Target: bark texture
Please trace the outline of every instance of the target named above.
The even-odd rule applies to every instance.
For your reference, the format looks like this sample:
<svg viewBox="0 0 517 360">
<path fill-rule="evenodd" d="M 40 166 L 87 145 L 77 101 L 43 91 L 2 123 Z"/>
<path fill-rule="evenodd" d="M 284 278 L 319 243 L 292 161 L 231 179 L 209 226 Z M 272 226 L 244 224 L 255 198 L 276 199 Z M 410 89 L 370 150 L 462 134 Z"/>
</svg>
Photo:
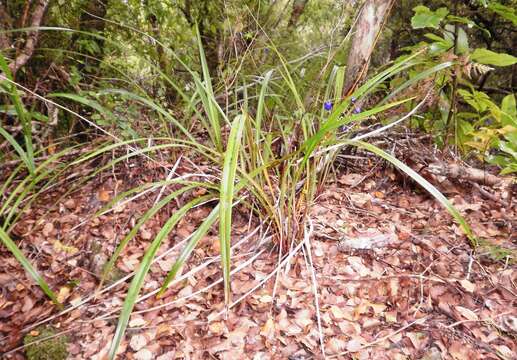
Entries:
<svg viewBox="0 0 517 360">
<path fill-rule="evenodd" d="M 376 41 L 388 14 L 394 2 L 393 0 L 366 0 L 355 28 L 351 46 L 347 61 L 346 75 L 343 96 L 349 96 L 355 89 L 367 72 L 370 60 Z"/>
<path fill-rule="evenodd" d="M 16 57 L 14 61 L 9 64 L 9 68 L 13 75 L 22 67 L 27 63 L 32 56 L 36 46 L 38 40 L 39 30 L 33 30 L 28 33 L 26 39 L 25 44 L 21 51 Z M 41 24 L 46 10 L 49 4 L 49 0 L 38 0 L 32 9 L 32 13 L 30 27 L 33 28 L 39 27 Z"/>
</svg>

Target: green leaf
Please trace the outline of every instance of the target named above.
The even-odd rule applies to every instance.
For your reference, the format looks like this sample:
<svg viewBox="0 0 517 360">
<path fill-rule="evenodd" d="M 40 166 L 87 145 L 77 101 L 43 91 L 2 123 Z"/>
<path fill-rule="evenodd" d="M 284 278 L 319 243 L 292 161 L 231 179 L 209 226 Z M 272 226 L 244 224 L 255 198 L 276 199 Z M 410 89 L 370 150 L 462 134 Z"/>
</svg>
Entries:
<svg viewBox="0 0 517 360">
<path fill-rule="evenodd" d="M 514 26 L 517 26 L 517 15 L 515 12 L 515 8 L 508 7 L 501 4 L 499 2 L 491 1 L 488 7 L 488 8 L 502 17 L 512 22 Z"/>
<path fill-rule="evenodd" d="M 138 222 L 117 246 L 115 250 L 110 259 L 105 266 L 101 278 L 101 283 L 106 279 L 108 275 L 112 270 L 119 256 L 125 248 L 130 241 L 137 235 L 138 231 L 144 224 L 150 218 L 156 214 L 159 210 L 169 203 L 174 199 L 195 187 L 195 185 L 187 185 L 173 192 L 164 198 L 147 211 L 143 216 L 141 216 Z"/>
<path fill-rule="evenodd" d="M 33 169 L 30 171 L 34 171 L 33 163 L 29 157 L 28 156 L 28 155 L 18 143 L 9 133 L 0 126 L 0 136 L 4 137 L 11 145 L 14 148 L 18 154 L 23 163 L 27 166 L 28 169 Z"/>
<path fill-rule="evenodd" d="M 413 29 L 417 29 L 429 27 L 437 29 L 443 19 L 447 16 L 448 12 L 447 8 L 443 7 L 438 9 L 435 11 L 430 10 L 428 7 L 420 5 L 412 9 L 415 13 L 411 20 L 411 24 Z"/>
<path fill-rule="evenodd" d="M 502 99 L 501 105 L 501 109 L 502 113 L 501 120 L 503 126 L 508 125 L 512 125 L 517 127 L 517 115 L 516 102 L 514 94 L 511 94 Z"/>
<path fill-rule="evenodd" d="M 25 158 L 22 158 L 32 176 L 35 171 L 34 152 L 32 138 L 32 124 L 30 114 L 26 109 L 13 79 L 13 77 L 6 60 L 4 56 L 0 52 L 0 72 L 3 72 L 5 79 L 4 81 L 0 81 L 0 89 L 2 88 L 6 91 L 12 102 L 17 115 L 22 125 L 22 131 L 24 138 L 26 151 L 25 154 Z M 10 140 L 12 146 L 13 144 Z"/>
<path fill-rule="evenodd" d="M 506 175 L 514 173 L 517 173 L 517 163 L 512 163 L 503 169 L 500 174 L 502 175 Z"/>
<path fill-rule="evenodd" d="M 464 28 L 459 27 L 458 32 L 457 44 L 456 53 L 460 55 L 468 53 L 469 49 L 469 47 L 468 38 L 466 32 L 462 29 Z"/>
<path fill-rule="evenodd" d="M 147 250 L 140 264 L 130 285 L 127 296 L 126 296 L 121 313 L 110 349 L 109 354 L 109 359 L 115 359 L 116 353 L 123 337 L 131 314 L 138 297 L 138 295 L 151 265 L 155 255 L 159 248 L 164 238 L 166 238 L 175 225 L 182 219 L 189 210 L 204 201 L 208 200 L 212 196 L 208 195 L 193 200 L 185 205 L 172 215 L 161 229 Z"/>
<path fill-rule="evenodd" d="M 509 66 L 517 63 L 517 57 L 508 54 L 502 53 L 498 53 L 491 51 L 487 49 L 476 49 L 470 56 L 473 61 L 483 64 L 487 65 L 502 66 Z"/>
<path fill-rule="evenodd" d="M 452 15 L 448 15 L 446 20 L 450 23 L 456 22 L 457 23 L 466 24 L 469 29 L 474 27 L 485 34 L 489 39 L 491 37 L 491 33 L 486 29 L 484 27 L 480 26 L 472 20 L 465 17 L 458 16 Z"/>
<path fill-rule="evenodd" d="M 223 172 L 220 189 L 220 195 L 219 236 L 224 283 L 225 303 L 228 307 L 230 303 L 231 292 L 230 283 L 231 257 L 231 236 L 232 214 L 235 178 L 243 129 L 246 115 L 239 115 L 233 121 L 225 154 L 225 159 L 223 167 Z"/>
<path fill-rule="evenodd" d="M 0 240 L 14 256 L 27 272 L 36 282 L 47 296 L 57 305 L 61 307 L 62 306 L 59 302 L 54 292 L 50 288 L 41 275 L 37 272 L 14 242 L 4 230 L 0 226 Z"/>
<path fill-rule="evenodd" d="M 183 266 L 199 242 L 201 238 L 207 234 L 211 227 L 218 218 L 220 205 L 218 203 L 212 210 L 195 232 L 190 236 L 189 241 L 183 249 L 179 255 L 165 279 L 160 290 L 157 295 L 159 298 L 166 291 L 169 284 L 175 277 L 179 271 Z"/>
</svg>

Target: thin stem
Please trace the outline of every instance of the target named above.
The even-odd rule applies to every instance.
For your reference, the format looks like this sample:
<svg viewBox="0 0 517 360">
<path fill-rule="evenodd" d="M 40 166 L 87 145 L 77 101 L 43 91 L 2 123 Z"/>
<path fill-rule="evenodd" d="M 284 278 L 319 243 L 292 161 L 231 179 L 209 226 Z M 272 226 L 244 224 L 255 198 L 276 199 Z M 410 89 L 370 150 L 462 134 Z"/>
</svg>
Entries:
<svg viewBox="0 0 517 360">
<path fill-rule="evenodd" d="M 450 123 L 454 118 L 455 130 L 454 132 L 455 136 L 455 143 L 456 141 L 457 132 L 456 129 L 456 107 L 457 97 L 458 77 L 457 70 L 459 66 L 457 64 L 451 76 L 453 80 L 451 92 L 451 97 L 450 106 L 445 128 L 446 134 L 445 144 L 448 145 Z M 454 43 L 453 52 L 456 56 L 458 45 L 458 39 L 459 27 L 455 23 L 454 28 Z M 458 1 L 456 0 L 454 4 L 454 13 L 456 16 L 457 12 Z"/>
</svg>

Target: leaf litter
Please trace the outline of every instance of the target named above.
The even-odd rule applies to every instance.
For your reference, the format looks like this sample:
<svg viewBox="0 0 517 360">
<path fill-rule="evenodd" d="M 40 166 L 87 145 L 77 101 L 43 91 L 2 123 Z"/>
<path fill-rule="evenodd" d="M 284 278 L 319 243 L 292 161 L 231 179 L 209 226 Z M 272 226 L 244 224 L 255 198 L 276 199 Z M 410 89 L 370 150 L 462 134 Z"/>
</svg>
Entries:
<svg viewBox="0 0 517 360">
<path fill-rule="evenodd" d="M 379 167 L 374 173 L 358 166 L 343 172 L 327 185 L 310 213 L 313 228 L 308 247 L 301 247 L 278 268 L 277 250 L 264 240 L 264 227 L 237 211 L 232 237 L 235 246 L 231 287 L 236 301 L 225 318 L 217 232 L 215 227 L 200 243 L 182 277 L 159 298 L 150 294 L 157 291 L 181 248 L 166 252 L 190 235 L 210 211 L 209 203 L 190 212 L 164 242 L 157 256 L 163 256 L 153 264 L 129 324 L 127 335 L 118 351 L 123 359 L 304 359 L 323 358 L 321 347 L 327 358 L 382 359 L 512 359 L 517 351 L 517 274 L 511 261 L 494 261 L 486 251 L 474 252 L 444 209 L 424 193 L 400 183 L 391 169 Z M 50 322 L 70 338 L 69 353 L 71 359 L 102 359 L 106 356 L 128 285 L 127 279 L 137 266 L 151 240 L 179 204 L 172 202 L 149 220 L 123 252 L 102 293 L 98 288 L 103 267 L 119 241 L 154 202 L 158 193 L 150 193 L 96 218 L 91 216 L 124 189 L 165 177 L 159 169 L 128 165 L 87 182 L 79 191 L 67 194 L 57 189 L 26 210 L 13 231 L 24 251 L 56 291 L 67 310 L 59 313 L 6 250 L 0 248 L 0 344 L 6 359 L 24 359 L 22 337 L 43 322 Z M 515 249 L 516 203 L 485 200 L 479 191 L 456 185 L 450 192 L 454 203 L 481 237 L 486 237 L 493 244 Z M 189 172 L 188 166 L 181 166 L 178 171 Z"/>
</svg>

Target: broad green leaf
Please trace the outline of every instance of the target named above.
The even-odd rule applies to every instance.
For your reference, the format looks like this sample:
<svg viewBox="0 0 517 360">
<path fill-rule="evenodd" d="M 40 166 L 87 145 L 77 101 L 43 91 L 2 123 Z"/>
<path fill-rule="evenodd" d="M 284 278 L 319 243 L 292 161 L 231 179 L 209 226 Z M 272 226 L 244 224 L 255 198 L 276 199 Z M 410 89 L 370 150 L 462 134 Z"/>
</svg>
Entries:
<svg viewBox="0 0 517 360">
<path fill-rule="evenodd" d="M 463 89 L 459 89 L 458 93 L 466 102 L 479 112 L 483 112 L 487 110 L 492 110 L 495 116 L 500 113 L 499 107 L 491 101 L 490 97 L 486 93 L 474 90 L 471 92 Z M 500 116 L 497 116 L 498 120 Z"/>
<path fill-rule="evenodd" d="M 502 53 L 497 53 L 487 49 L 476 49 L 470 56 L 473 61 L 483 64 L 487 65 L 502 66 L 509 66 L 517 63 L 517 57 L 508 54 Z"/>
<path fill-rule="evenodd" d="M 470 19 L 465 17 L 450 15 L 447 16 L 447 21 L 450 22 L 454 22 L 464 24 L 466 24 L 469 29 L 474 27 L 485 34 L 489 39 L 491 36 L 490 32 L 485 28 L 479 25 Z"/>
<path fill-rule="evenodd" d="M 516 102 L 514 94 L 511 94 L 502 99 L 501 106 L 502 115 L 501 120 L 503 126 L 508 125 L 512 125 L 517 127 L 517 115 Z"/>
<path fill-rule="evenodd" d="M 429 39 L 435 41 L 440 42 L 444 42 L 449 41 L 444 38 L 432 33 L 426 33 L 424 36 Z"/>
<path fill-rule="evenodd" d="M 500 174 L 502 175 L 506 175 L 510 174 L 517 173 L 517 163 L 511 163 L 502 170 Z"/>
<path fill-rule="evenodd" d="M 411 24 L 413 29 L 417 29 L 429 27 L 437 29 L 442 21 L 449 12 L 445 7 L 440 8 L 435 11 L 430 10 L 427 6 L 419 5 L 412 9 L 415 13 L 411 20 Z"/>
<path fill-rule="evenodd" d="M 458 32 L 457 46 L 456 50 L 457 54 L 462 55 L 468 53 L 469 49 L 469 44 L 467 35 L 463 28 L 459 27 Z"/>
</svg>

